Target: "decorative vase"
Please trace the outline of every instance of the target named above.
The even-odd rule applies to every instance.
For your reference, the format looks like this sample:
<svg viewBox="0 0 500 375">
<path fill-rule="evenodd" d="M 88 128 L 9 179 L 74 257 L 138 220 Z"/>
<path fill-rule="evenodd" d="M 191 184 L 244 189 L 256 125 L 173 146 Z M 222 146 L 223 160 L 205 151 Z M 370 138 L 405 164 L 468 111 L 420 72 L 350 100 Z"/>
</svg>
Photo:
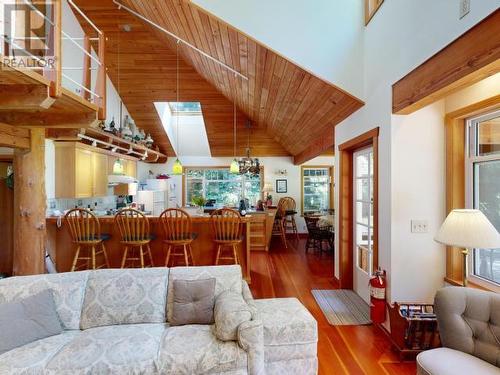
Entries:
<svg viewBox="0 0 500 375">
<path fill-rule="evenodd" d="M 197 209 L 198 214 L 202 215 L 203 213 L 204 215 L 204 207 L 202 206 L 198 206 Z"/>
</svg>

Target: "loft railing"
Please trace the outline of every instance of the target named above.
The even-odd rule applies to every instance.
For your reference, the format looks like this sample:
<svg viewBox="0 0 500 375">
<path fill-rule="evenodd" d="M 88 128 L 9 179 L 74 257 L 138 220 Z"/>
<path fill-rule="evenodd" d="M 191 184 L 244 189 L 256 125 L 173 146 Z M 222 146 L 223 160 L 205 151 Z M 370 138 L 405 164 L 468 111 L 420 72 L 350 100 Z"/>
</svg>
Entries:
<svg viewBox="0 0 500 375">
<path fill-rule="evenodd" d="M 96 36 L 83 35 L 83 37 L 73 37 L 63 29 L 62 20 L 62 0 L 50 0 L 46 1 L 32 0 L 22 0 L 19 5 L 25 5 L 35 14 L 46 22 L 45 35 L 35 37 L 23 35 L 24 36 L 13 35 L 9 39 L 8 35 L 3 35 L 3 55 L 14 56 L 13 50 L 19 50 L 40 64 L 29 68 L 42 73 L 44 77 L 50 80 L 50 96 L 54 98 L 60 97 L 64 79 L 77 87 L 77 92 L 86 100 L 98 105 L 98 119 L 103 121 L 106 117 L 106 87 L 105 44 L 106 39 L 103 32 L 90 20 L 72 0 L 67 0 L 69 5 L 87 22 L 96 33 Z M 82 53 L 83 57 L 81 66 L 68 66 L 63 60 L 63 41 L 68 41 Z M 26 48 L 26 41 L 34 39 L 44 40 L 46 44 L 52 46 L 51 62 L 46 61 L 48 56 L 36 56 Z M 69 72 L 82 70 L 81 83 Z M 92 88 L 92 70 L 97 72 L 95 84 Z M 97 54 L 93 51 L 91 45 L 93 41 L 97 43 Z M 39 9 L 44 8 L 45 13 Z M 13 30 L 17 30 L 14 25 Z"/>
</svg>

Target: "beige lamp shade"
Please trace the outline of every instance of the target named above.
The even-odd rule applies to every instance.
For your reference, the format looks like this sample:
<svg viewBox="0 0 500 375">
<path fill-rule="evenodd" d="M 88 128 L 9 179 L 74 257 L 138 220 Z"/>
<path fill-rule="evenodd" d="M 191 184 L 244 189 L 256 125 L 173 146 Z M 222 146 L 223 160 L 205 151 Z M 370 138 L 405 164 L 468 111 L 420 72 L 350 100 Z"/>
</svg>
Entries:
<svg viewBox="0 0 500 375">
<path fill-rule="evenodd" d="M 500 235 L 496 229 L 482 212 L 478 210 L 466 209 L 458 209 L 450 212 L 435 237 L 435 241 L 445 245 L 468 249 L 477 248 L 485 249 L 500 248 Z"/>
</svg>

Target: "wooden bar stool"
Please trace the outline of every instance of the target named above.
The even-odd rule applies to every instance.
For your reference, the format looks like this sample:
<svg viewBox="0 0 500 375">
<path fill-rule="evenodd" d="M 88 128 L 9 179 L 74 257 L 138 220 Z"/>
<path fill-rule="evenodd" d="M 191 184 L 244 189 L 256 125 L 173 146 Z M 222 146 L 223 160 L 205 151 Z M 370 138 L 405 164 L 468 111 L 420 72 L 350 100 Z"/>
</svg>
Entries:
<svg viewBox="0 0 500 375">
<path fill-rule="evenodd" d="M 195 265 L 191 244 L 193 240 L 197 238 L 196 234 L 192 232 L 192 221 L 190 215 L 185 211 L 181 209 L 168 209 L 163 211 L 159 218 L 163 230 L 164 236 L 163 244 L 168 246 L 167 251 L 165 266 L 168 267 L 170 259 L 172 256 L 175 264 L 175 257 L 183 257 L 185 266 Z M 174 250 L 182 247 L 182 251 L 177 253 Z M 189 260 L 189 255 L 191 258 L 191 263 Z"/>
<path fill-rule="evenodd" d="M 280 198 L 279 203 L 278 201 L 277 209 L 273 225 L 272 235 L 279 235 L 282 241 L 285 248 L 287 248 L 286 231 L 285 223 L 286 217 L 285 202 L 284 198 Z"/>
<path fill-rule="evenodd" d="M 76 246 L 76 252 L 72 264 L 71 271 L 89 269 L 97 269 L 109 266 L 104 240 L 109 239 L 109 235 L 101 234 L 100 223 L 97 217 L 89 210 L 76 208 L 69 211 L 65 216 L 65 222 L 68 226 L 72 241 Z M 102 260 L 101 264 L 97 265 L 97 257 L 102 255 Z M 85 261 L 85 267 L 77 267 L 80 261 Z M 82 250 L 87 250 L 87 255 L 82 256 Z"/>
<path fill-rule="evenodd" d="M 294 198 L 290 197 L 283 197 L 283 202 L 285 213 L 284 229 L 286 234 L 289 228 L 295 236 L 297 240 L 299 240 L 299 236 L 295 219 L 295 215 L 297 214 L 296 207 L 296 202 Z"/>
<path fill-rule="evenodd" d="M 150 246 L 150 242 L 153 238 L 150 233 L 150 228 L 149 221 L 143 213 L 135 209 L 129 208 L 123 208 L 115 216 L 115 225 L 118 226 L 121 237 L 121 243 L 124 247 L 124 251 L 121 264 L 121 268 L 125 267 L 126 263 L 130 261 L 133 265 L 137 260 L 139 263 L 141 268 L 145 268 L 145 252 L 148 256 L 149 260 L 149 266 L 153 268 L 153 263 Z M 136 249 L 138 250 L 138 254 L 134 256 L 129 256 L 129 248 L 131 252 Z M 146 251 L 143 250 L 145 246 Z"/>
<path fill-rule="evenodd" d="M 243 240 L 242 235 L 242 220 L 240 215 L 237 211 L 230 209 L 224 208 L 222 209 L 216 210 L 211 214 L 210 218 L 214 235 L 214 241 L 217 245 L 217 251 L 215 263 L 217 266 L 221 260 L 229 260 L 233 262 L 233 264 L 239 264 L 238 248 L 242 243 Z M 223 256 L 223 248 L 232 248 L 231 256 Z"/>
</svg>

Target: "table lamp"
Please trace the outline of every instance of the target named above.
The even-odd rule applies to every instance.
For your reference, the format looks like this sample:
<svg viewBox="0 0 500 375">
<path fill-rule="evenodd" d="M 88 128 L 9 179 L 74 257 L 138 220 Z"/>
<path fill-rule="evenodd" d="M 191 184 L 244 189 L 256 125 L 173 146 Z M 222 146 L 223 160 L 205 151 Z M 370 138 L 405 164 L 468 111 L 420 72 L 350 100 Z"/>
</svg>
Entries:
<svg viewBox="0 0 500 375">
<path fill-rule="evenodd" d="M 468 258 L 469 249 L 479 248 L 482 249 L 489 249 L 500 248 L 500 235 L 496 229 L 482 212 L 478 210 L 468 209 L 457 209 L 451 211 L 445 220 L 434 239 L 437 242 L 449 246 L 462 248 L 463 262 L 463 286 L 467 286 L 468 266 Z"/>
</svg>

